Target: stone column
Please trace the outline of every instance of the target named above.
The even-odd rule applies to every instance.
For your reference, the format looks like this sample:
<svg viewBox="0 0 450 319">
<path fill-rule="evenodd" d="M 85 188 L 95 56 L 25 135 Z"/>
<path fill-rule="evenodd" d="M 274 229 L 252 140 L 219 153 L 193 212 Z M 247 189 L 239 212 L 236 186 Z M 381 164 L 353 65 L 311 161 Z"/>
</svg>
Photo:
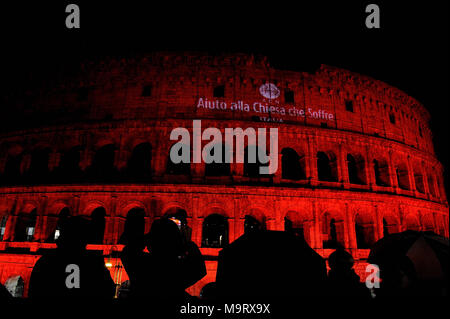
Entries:
<svg viewBox="0 0 450 319">
<path fill-rule="evenodd" d="M 414 196 L 417 196 L 417 191 L 415 183 L 414 170 L 411 164 L 411 160 L 409 155 L 407 158 L 407 159 L 408 179 L 409 177 L 410 190 L 413 192 Z"/>
<path fill-rule="evenodd" d="M 306 171 L 306 173 L 307 177 L 311 184 L 313 186 L 317 185 L 318 180 L 317 163 L 317 143 L 316 138 L 312 136 L 308 136 L 307 143 L 308 141 L 308 147 L 306 157 L 306 159 L 309 163 L 309 171 Z"/>
<path fill-rule="evenodd" d="M 425 194 L 429 200 L 431 198 L 430 187 L 428 183 L 428 176 L 427 172 L 425 168 L 425 165 L 422 165 L 421 169 L 422 171 L 422 175 L 424 187 L 424 190 Z"/>
<path fill-rule="evenodd" d="M 341 182 L 346 189 L 350 188 L 350 185 L 348 171 L 348 163 L 345 150 L 343 148 L 342 144 L 339 144 L 338 165 L 338 173 L 339 171 L 338 181 Z"/>
<path fill-rule="evenodd" d="M 54 151 L 49 154 L 49 160 L 48 167 L 50 172 L 52 171 L 59 166 L 61 155 L 62 154 L 56 151 Z"/>
<path fill-rule="evenodd" d="M 81 170 L 85 171 L 92 163 L 94 152 L 87 148 L 85 148 L 81 153 L 81 158 L 80 163 L 79 165 Z"/>
<path fill-rule="evenodd" d="M 374 231 L 375 239 L 374 237 L 375 242 L 384 236 L 384 232 L 383 217 L 379 210 L 378 204 L 374 206 L 375 214 L 375 225 L 376 227 Z"/>
<path fill-rule="evenodd" d="M 202 225 L 203 218 L 200 218 L 201 214 L 199 210 L 199 196 L 197 195 L 192 195 L 192 241 L 193 241 L 200 247 L 201 247 Z"/>
<path fill-rule="evenodd" d="M 245 196 L 237 194 L 239 195 L 235 195 L 234 200 L 234 213 L 233 211 L 234 218 L 239 222 L 235 222 L 234 227 L 234 233 L 236 237 L 237 238 L 243 234 L 244 232 L 243 222 L 240 222 L 244 220 L 241 217 L 241 211 L 242 209 L 241 204 Z"/>
<path fill-rule="evenodd" d="M 313 237 L 312 244 L 312 248 L 320 249 L 323 248 L 322 232 L 320 226 L 320 214 L 317 208 L 317 206 L 316 202 L 312 202 L 313 215 L 313 219 L 314 217 L 313 224 L 313 234 L 312 239 Z"/>
<path fill-rule="evenodd" d="M 121 142 L 115 152 L 114 163 L 114 165 L 118 171 L 119 172 L 125 171 L 127 164 L 128 159 L 131 155 L 131 151 L 130 153 L 127 149 L 126 151 L 126 145 L 122 144 L 125 142 L 124 141 L 122 138 Z"/>
<path fill-rule="evenodd" d="M 367 145 L 365 148 L 365 168 L 366 182 L 372 191 L 373 189 L 376 184 L 375 173 L 374 164 L 369 154 L 370 154 Z"/>
<path fill-rule="evenodd" d="M 279 149 L 278 158 L 278 166 L 277 170 L 274 175 L 273 181 L 275 182 L 273 183 L 279 184 L 281 182 L 282 176 L 282 155 Z"/>
<path fill-rule="evenodd" d="M 388 159 L 390 184 L 393 188 L 396 193 L 397 193 L 399 189 L 397 177 L 396 168 L 394 165 L 392 158 L 392 150 L 390 150 L 389 153 Z"/>
<path fill-rule="evenodd" d="M 47 196 L 42 196 L 40 200 L 39 206 L 37 207 L 36 218 L 35 230 L 33 238 L 33 241 L 43 242 L 45 239 L 45 228 L 46 228 L 44 215 L 46 214 L 47 208 L 48 199 Z"/>
<path fill-rule="evenodd" d="M 105 218 L 105 233 L 103 243 L 106 244 L 117 244 L 119 234 L 114 233 L 115 225 L 115 221 L 117 214 L 116 210 L 117 208 L 117 196 L 113 195 L 111 197 L 110 206 L 110 210 Z"/>
<path fill-rule="evenodd" d="M 21 174 L 23 174 L 29 170 L 31 163 L 31 154 L 25 154 L 22 159 L 20 170 Z"/>
<path fill-rule="evenodd" d="M 191 169 L 192 181 L 195 183 L 201 183 L 205 178 L 205 165 L 206 165 L 203 161 L 200 163 L 191 163 L 190 167 Z"/>
<path fill-rule="evenodd" d="M 355 250 L 356 252 L 357 246 L 356 236 L 355 229 L 355 221 L 348 206 L 348 204 L 345 204 L 345 208 L 346 216 L 345 220 L 346 228 L 346 234 L 348 238 L 346 245 L 347 247 L 351 249 L 353 255 Z"/>
</svg>

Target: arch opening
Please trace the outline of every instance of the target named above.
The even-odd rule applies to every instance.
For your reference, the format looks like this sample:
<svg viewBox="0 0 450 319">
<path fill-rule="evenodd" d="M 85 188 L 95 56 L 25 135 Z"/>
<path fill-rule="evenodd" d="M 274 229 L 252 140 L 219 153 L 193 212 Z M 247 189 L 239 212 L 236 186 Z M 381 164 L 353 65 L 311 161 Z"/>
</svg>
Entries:
<svg viewBox="0 0 450 319">
<path fill-rule="evenodd" d="M 318 177 L 319 181 L 338 182 L 337 166 L 337 162 L 336 157 L 331 151 L 328 155 L 324 152 L 317 152 L 317 161 Z"/>
<path fill-rule="evenodd" d="M 202 232 L 202 247 L 217 248 L 221 248 L 225 247 L 228 243 L 228 222 L 226 217 L 219 214 L 215 213 L 206 217 L 203 223 Z"/>
<path fill-rule="evenodd" d="M 305 155 L 300 156 L 296 151 L 291 148 L 284 148 L 281 153 L 282 155 L 282 179 L 294 180 L 294 181 L 298 180 L 302 180 L 306 179 L 305 166 Z"/>
</svg>

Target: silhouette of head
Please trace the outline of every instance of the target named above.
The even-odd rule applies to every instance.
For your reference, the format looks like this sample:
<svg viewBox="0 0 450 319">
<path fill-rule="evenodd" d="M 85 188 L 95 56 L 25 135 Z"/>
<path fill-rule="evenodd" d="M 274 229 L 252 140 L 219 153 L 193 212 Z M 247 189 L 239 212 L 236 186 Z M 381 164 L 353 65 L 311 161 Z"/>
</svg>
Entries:
<svg viewBox="0 0 450 319">
<path fill-rule="evenodd" d="M 345 250 L 341 248 L 337 248 L 332 254 L 331 253 L 328 260 L 329 264 L 329 265 L 332 270 L 341 271 L 351 270 L 354 264 L 354 260 L 351 254 Z"/>
<path fill-rule="evenodd" d="M 144 235 L 145 225 L 145 213 L 143 209 L 139 208 L 134 208 L 128 212 L 124 227 L 124 230 L 119 240 L 119 244 L 128 244 L 138 242 L 136 241 L 141 241 Z"/>
<path fill-rule="evenodd" d="M 181 232 L 180 232 L 178 227 L 174 222 L 167 218 L 162 218 L 154 221 L 151 227 L 150 231 L 147 236 L 148 241 L 147 244 L 149 249 L 153 254 L 164 255 L 180 256 L 183 251 L 183 244 Z"/>
<path fill-rule="evenodd" d="M 69 250 L 82 250 L 86 247 L 88 240 L 88 236 L 90 228 L 90 224 L 88 220 L 80 216 L 73 216 L 68 219 L 64 226 L 61 230 L 61 234 L 58 238 L 56 242 L 57 246 L 62 249 Z"/>
</svg>

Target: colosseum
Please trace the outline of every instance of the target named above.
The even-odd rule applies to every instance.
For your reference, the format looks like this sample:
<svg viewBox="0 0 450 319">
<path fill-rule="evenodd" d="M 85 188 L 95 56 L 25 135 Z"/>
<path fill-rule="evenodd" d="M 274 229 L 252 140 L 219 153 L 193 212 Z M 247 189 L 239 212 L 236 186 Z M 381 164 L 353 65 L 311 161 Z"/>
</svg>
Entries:
<svg viewBox="0 0 450 319">
<path fill-rule="evenodd" d="M 127 219 L 134 215 L 144 216 L 146 232 L 155 218 L 181 213 L 185 214 L 192 240 L 198 245 L 206 260 L 207 275 L 188 290 L 196 296 L 205 284 L 215 280 L 218 251 L 243 234 L 246 218 L 252 218 L 269 230 L 290 230 L 305 238 L 309 245 L 325 258 L 340 244 L 355 257 L 357 273 L 364 279 L 370 245 L 387 234 L 409 229 L 434 232 L 448 238 L 449 211 L 443 181 L 443 166 L 435 156 L 429 124 L 430 115 L 422 104 L 398 89 L 373 78 L 346 70 L 324 65 L 314 72 L 297 72 L 272 68 L 266 57 L 247 54 L 218 54 L 158 52 L 129 58 L 107 58 L 80 63 L 78 67 L 56 74 L 37 88 L 7 99 L 1 115 L 0 154 L 0 282 L 14 289 L 17 296 L 26 296 L 31 271 L 36 260 L 46 251 L 54 249 L 61 221 L 69 215 L 82 215 L 92 219 L 97 229 L 87 249 L 102 254 L 118 287 L 128 279 L 118 256 L 123 246 L 121 236 Z M 258 168 L 264 163 L 249 163 L 246 156 L 244 163 L 173 163 L 168 155 L 175 142 L 169 138 L 173 128 L 182 127 L 192 130 L 194 119 L 200 119 L 203 128 L 278 128 L 278 168 L 274 174 L 261 175 Z M 258 146 L 246 143 L 245 153 Z"/>
</svg>

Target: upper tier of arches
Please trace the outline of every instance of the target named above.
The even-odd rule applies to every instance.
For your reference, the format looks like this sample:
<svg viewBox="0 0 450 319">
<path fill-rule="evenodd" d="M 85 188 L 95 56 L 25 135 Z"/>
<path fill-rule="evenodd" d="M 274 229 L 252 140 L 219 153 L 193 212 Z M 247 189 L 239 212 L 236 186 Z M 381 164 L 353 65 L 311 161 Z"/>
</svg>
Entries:
<svg viewBox="0 0 450 319">
<path fill-rule="evenodd" d="M 423 105 L 400 90 L 378 80 L 346 70 L 322 65 L 315 73 L 297 72 L 275 69 L 270 66 L 267 58 L 241 54 L 212 56 L 196 53 L 175 54 L 171 53 L 157 53 L 128 59 L 107 59 L 101 62 L 87 62 L 69 76 L 63 71 L 53 77 L 51 83 L 45 83 L 37 90 L 10 96 L 4 100 L 6 113 L 1 115 L 3 129 L 8 131 L 24 128 L 66 123 L 119 120 L 140 118 L 144 119 L 189 118 L 237 120 L 256 122 L 265 120 L 264 114 L 252 112 L 252 103 L 261 102 L 308 114 L 308 108 L 334 115 L 331 119 L 290 116 L 284 117 L 284 122 L 299 125 L 330 128 L 345 131 L 352 131 L 397 141 L 433 154 L 432 135 L 429 126 L 430 115 Z M 228 103 L 228 110 L 197 108 L 200 98 Z M 260 94 L 260 86 L 267 83 L 276 84 L 280 95 L 269 101 Z M 250 104 L 250 112 L 230 111 L 230 103 L 239 101 Z"/>
</svg>

